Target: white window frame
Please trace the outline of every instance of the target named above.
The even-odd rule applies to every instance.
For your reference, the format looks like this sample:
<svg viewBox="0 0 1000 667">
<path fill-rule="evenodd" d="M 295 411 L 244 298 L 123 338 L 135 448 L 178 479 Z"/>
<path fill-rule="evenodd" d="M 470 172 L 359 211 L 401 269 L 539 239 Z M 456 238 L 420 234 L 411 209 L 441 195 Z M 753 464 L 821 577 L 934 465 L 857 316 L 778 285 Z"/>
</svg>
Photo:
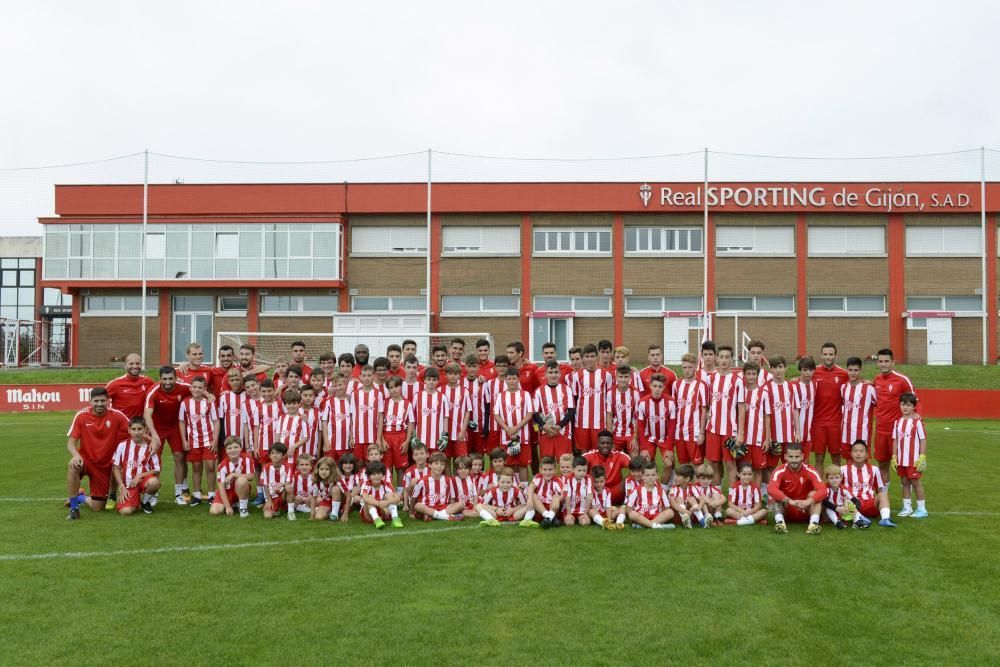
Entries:
<svg viewBox="0 0 1000 667">
<path fill-rule="evenodd" d="M 980 226 L 967 225 L 959 226 L 929 225 L 906 225 L 906 231 L 905 252 L 907 257 L 980 257 L 982 253 L 982 232 Z M 975 250 L 959 252 L 953 252 L 945 250 L 947 246 L 945 237 L 948 231 L 954 231 L 960 230 L 974 240 L 977 246 Z M 918 234 L 940 236 L 939 240 L 935 238 L 926 240 L 920 247 L 916 247 Z"/>
<path fill-rule="evenodd" d="M 215 236 L 215 259 L 226 259 L 237 260 L 240 258 L 239 247 L 239 233 L 235 231 L 216 231 Z M 225 253 L 221 252 L 223 248 L 227 251 Z"/>
<path fill-rule="evenodd" d="M 532 255 L 540 257 L 604 257 L 611 256 L 613 249 L 613 235 L 610 227 L 568 227 L 545 226 L 534 228 L 532 232 Z M 586 248 L 582 250 L 575 250 L 577 235 L 583 234 L 585 246 L 589 245 L 587 233 L 598 233 L 597 246 L 600 247 L 600 234 L 608 234 L 608 251 Z M 546 250 L 537 250 L 536 235 L 540 233 L 546 234 Z M 569 248 L 562 248 L 562 233 L 569 233 Z M 559 248 L 552 250 L 548 249 L 549 240 L 553 238 L 557 239 Z"/>
<path fill-rule="evenodd" d="M 791 225 L 768 225 L 752 226 L 730 225 L 720 225 L 716 228 L 715 243 L 715 251 L 717 256 L 724 257 L 795 257 L 795 227 Z M 791 237 L 790 246 L 787 250 L 779 251 L 763 249 L 758 249 L 758 232 L 765 230 L 769 232 L 776 230 L 783 230 L 783 233 L 790 233 Z M 734 245 L 720 246 L 721 236 L 725 234 L 730 230 L 738 230 L 744 233 L 749 233 L 754 237 L 750 246 L 742 245 L 738 247 Z"/>
<path fill-rule="evenodd" d="M 822 295 L 812 295 L 807 298 L 808 316 L 813 317 L 886 317 L 888 314 L 886 308 L 887 298 L 883 295 L 858 295 L 844 296 Z M 860 311 L 848 310 L 847 301 L 851 298 L 882 298 L 882 311 Z M 839 299 L 841 302 L 841 310 L 813 310 L 810 303 L 813 299 Z"/>
<path fill-rule="evenodd" d="M 426 314 L 426 296 L 422 295 L 391 296 L 373 295 L 357 295 L 351 297 L 351 313 L 360 315 L 399 314 Z M 356 309 L 355 304 L 358 298 L 362 299 L 371 298 L 388 299 L 389 303 L 389 310 L 369 310 L 365 309 L 361 310 Z M 425 305 L 418 309 L 396 309 L 394 301 L 398 298 L 419 298 L 424 299 Z"/>
<path fill-rule="evenodd" d="M 512 256 L 520 256 L 520 227 L 514 226 L 477 226 L 445 225 L 442 229 L 442 256 L 453 257 Z M 479 242 L 463 245 L 457 245 L 461 240 L 447 237 L 458 234 L 467 234 L 470 238 L 478 234 Z M 512 236 L 513 244 L 509 247 L 500 248 L 496 247 L 504 233 Z M 490 232 L 498 232 L 492 238 Z"/>
<path fill-rule="evenodd" d="M 625 309 L 624 316 L 629 317 L 663 318 L 663 312 L 676 311 L 703 312 L 703 297 L 699 295 L 672 295 L 668 296 L 648 295 L 625 296 L 624 307 Z M 634 310 L 629 308 L 630 300 L 639 298 L 646 299 L 659 299 L 659 307 L 655 310 Z M 697 307 L 687 308 L 683 309 L 668 307 L 667 299 L 674 299 L 679 298 L 697 299 L 698 303 Z"/>
<path fill-rule="evenodd" d="M 337 312 L 337 294 L 332 294 L 324 295 L 320 294 L 308 295 L 269 294 L 259 296 L 259 305 L 258 312 L 260 317 L 328 317 Z M 305 310 L 303 298 L 313 296 L 326 297 L 334 299 L 334 307 L 331 311 L 321 310 Z M 264 305 L 265 300 L 270 297 L 284 297 L 296 300 L 292 310 L 266 310 Z"/>
<path fill-rule="evenodd" d="M 689 257 L 701 257 L 704 253 L 704 236 L 702 227 L 633 226 L 626 226 L 625 231 L 625 256 L 642 257 L 678 256 Z M 650 249 L 642 250 L 638 249 L 638 235 L 648 235 L 650 243 Z M 689 250 L 676 250 L 681 234 L 687 234 Z M 691 238 L 696 232 L 700 240 L 701 250 L 690 250 Z M 630 232 L 637 234 L 637 249 L 633 250 L 628 249 Z M 659 235 L 661 249 L 657 250 L 651 249 L 653 237 Z M 665 250 L 668 235 L 674 237 L 674 250 Z"/>
<path fill-rule="evenodd" d="M 485 295 L 481 296 L 469 295 L 442 295 L 441 300 L 440 313 L 442 317 L 483 317 L 506 316 L 516 316 L 520 315 L 520 297 L 511 295 Z M 479 310 L 446 310 L 445 305 L 445 299 L 450 297 L 475 298 L 479 300 Z M 514 299 L 516 306 L 512 309 L 495 310 L 497 309 L 487 310 L 485 303 L 487 298 L 501 298 Z"/>
<path fill-rule="evenodd" d="M 810 225 L 807 229 L 808 257 L 886 257 L 886 234 L 885 227 L 880 225 L 853 226 L 837 225 Z M 860 230 L 877 237 L 881 240 L 881 250 L 861 249 L 855 249 L 847 242 L 850 231 L 858 232 Z M 826 248 L 814 247 L 814 234 L 826 233 L 831 234 L 838 231 L 837 246 Z"/>
<path fill-rule="evenodd" d="M 423 257 L 427 255 L 427 232 L 425 227 L 421 226 L 392 225 L 376 226 L 369 226 L 365 225 L 351 228 L 351 240 L 350 257 L 389 257 L 404 256 Z M 417 241 L 416 245 L 400 245 L 395 248 L 372 250 L 356 250 L 354 245 L 358 242 L 358 237 L 373 233 L 373 230 L 382 230 L 382 233 L 391 238 L 398 234 L 405 233 L 414 235 L 413 241 Z"/>
<path fill-rule="evenodd" d="M 125 298 L 133 298 L 142 299 L 141 294 L 131 295 L 105 295 L 98 294 L 85 296 L 81 317 L 142 317 L 142 310 L 135 309 L 125 310 Z M 91 310 L 91 300 L 96 298 L 106 299 L 109 298 L 115 298 L 122 299 L 120 310 Z M 146 299 L 146 317 L 158 317 L 158 296 L 147 294 Z"/>
<path fill-rule="evenodd" d="M 219 317 L 245 317 L 246 315 L 249 304 L 249 297 L 241 295 L 233 295 L 221 295 L 216 298 L 216 311 L 215 315 Z M 223 299 L 240 299 L 238 298 L 247 299 L 247 308 L 241 309 L 223 309 Z"/>
<path fill-rule="evenodd" d="M 532 304 L 533 308 L 533 312 L 563 312 L 561 311 L 547 311 L 538 307 L 537 302 L 537 298 L 566 298 L 571 299 L 571 308 L 567 312 L 572 312 L 574 317 L 609 317 L 612 315 L 613 303 L 612 297 L 600 295 L 584 296 L 554 295 L 535 295 Z M 604 311 L 584 310 L 578 310 L 577 303 L 577 299 L 587 299 L 590 298 L 608 299 L 608 310 Z"/>
<path fill-rule="evenodd" d="M 146 259 L 166 260 L 166 232 L 150 232 L 146 234 L 145 242 L 146 254 Z M 116 264 L 118 259 L 117 244 L 117 229 L 116 232 L 116 249 L 115 256 Z"/>
<path fill-rule="evenodd" d="M 971 294 L 966 295 L 948 295 L 944 296 L 928 295 L 911 295 L 907 298 L 907 302 L 910 298 L 929 299 L 939 299 L 938 307 L 934 308 L 914 308 L 913 311 L 940 311 L 953 312 L 955 318 L 982 318 L 984 314 L 982 310 L 973 311 L 948 309 L 947 299 L 950 297 L 979 297 L 982 305 L 984 300 L 981 295 Z M 911 310 L 908 302 L 906 305 L 907 316 L 906 318 L 908 330 L 926 330 L 927 326 L 926 322 L 926 318 L 913 318 L 908 315 Z"/>
<path fill-rule="evenodd" d="M 721 295 L 717 297 L 716 306 L 717 315 L 725 317 L 735 315 L 746 315 L 756 317 L 792 317 L 796 315 L 795 295 L 764 295 L 759 298 L 786 298 L 791 299 L 791 310 L 775 311 L 757 310 L 757 302 L 758 296 L 744 295 Z M 719 305 L 719 300 L 724 298 L 749 298 L 753 300 L 753 308 L 750 310 L 724 310 Z"/>
</svg>

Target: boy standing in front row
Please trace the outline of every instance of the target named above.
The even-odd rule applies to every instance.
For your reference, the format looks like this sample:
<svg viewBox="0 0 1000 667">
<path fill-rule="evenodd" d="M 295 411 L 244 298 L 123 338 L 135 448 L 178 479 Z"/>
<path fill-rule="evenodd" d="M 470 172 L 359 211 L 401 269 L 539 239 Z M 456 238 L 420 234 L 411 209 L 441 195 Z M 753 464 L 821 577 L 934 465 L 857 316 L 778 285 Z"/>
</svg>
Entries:
<svg viewBox="0 0 1000 667">
<path fill-rule="evenodd" d="M 922 475 L 926 468 L 926 435 L 922 420 L 915 412 L 917 398 L 914 393 L 904 392 L 899 399 L 899 406 L 902 416 L 894 424 L 892 433 L 893 455 L 890 463 L 899 476 L 902 484 L 903 509 L 898 513 L 900 517 L 926 518 L 928 514 L 925 504 L 925 494 L 921 480 Z M 911 495 L 916 495 L 916 510 L 912 510 Z"/>
</svg>

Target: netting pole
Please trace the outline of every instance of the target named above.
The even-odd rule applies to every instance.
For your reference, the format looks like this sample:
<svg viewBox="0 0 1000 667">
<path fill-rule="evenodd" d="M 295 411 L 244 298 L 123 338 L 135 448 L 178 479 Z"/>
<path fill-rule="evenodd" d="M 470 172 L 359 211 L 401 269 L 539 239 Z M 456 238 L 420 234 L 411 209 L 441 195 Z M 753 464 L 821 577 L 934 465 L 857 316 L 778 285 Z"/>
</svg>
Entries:
<svg viewBox="0 0 1000 667">
<path fill-rule="evenodd" d="M 145 268 L 146 243 L 148 215 L 148 182 L 149 152 L 147 147 L 144 151 L 143 199 L 142 204 L 142 228 L 140 250 L 141 296 L 140 313 L 141 311 L 140 356 L 143 364 L 147 364 L 146 351 L 146 336 L 147 320 L 146 313 L 147 281 Z M 161 312 L 160 317 L 165 316 Z"/>
<path fill-rule="evenodd" d="M 431 240 L 432 235 L 431 228 L 432 224 L 431 219 L 432 195 L 432 148 L 427 148 L 427 182 L 426 193 L 427 197 L 426 206 L 426 241 L 427 249 L 425 273 L 425 285 L 426 325 L 427 331 L 432 331 L 431 316 L 431 259 L 432 255 Z"/>
<path fill-rule="evenodd" d="M 704 152 L 703 175 L 703 284 L 703 324 L 708 316 L 709 296 L 708 272 L 709 254 L 710 250 L 708 246 L 709 232 L 708 186 L 708 173 L 709 161 L 708 148 L 704 147 Z"/>
<path fill-rule="evenodd" d="M 980 185 L 981 215 L 981 237 L 982 253 L 981 257 L 982 295 L 982 365 L 989 365 L 989 346 L 988 342 L 989 324 L 988 310 L 997 306 L 992 303 L 988 303 L 988 296 L 987 253 L 995 250 L 987 248 L 987 241 L 986 186 L 985 147 L 981 147 L 981 181 Z"/>
</svg>

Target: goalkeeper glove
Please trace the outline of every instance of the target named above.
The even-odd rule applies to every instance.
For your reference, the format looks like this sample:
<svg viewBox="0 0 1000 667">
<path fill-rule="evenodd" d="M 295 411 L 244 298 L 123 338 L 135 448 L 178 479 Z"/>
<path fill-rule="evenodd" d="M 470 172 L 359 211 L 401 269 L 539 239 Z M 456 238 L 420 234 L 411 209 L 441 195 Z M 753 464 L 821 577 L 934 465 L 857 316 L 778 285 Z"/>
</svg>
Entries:
<svg viewBox="0 0 1000 667">
<path fill-rule="evenodd" d="M 918 458 L 916 465 L 916 470 L 921 473 L 925 471 L 927 465 L 926 458 L 926 454 L 921 454 Z"/>
<path fill-rule="evenodd" d="M 893 455 L 890 462 L 891 469 L 894 473 L 897 469 L 897 458 Z"/>
</svg>

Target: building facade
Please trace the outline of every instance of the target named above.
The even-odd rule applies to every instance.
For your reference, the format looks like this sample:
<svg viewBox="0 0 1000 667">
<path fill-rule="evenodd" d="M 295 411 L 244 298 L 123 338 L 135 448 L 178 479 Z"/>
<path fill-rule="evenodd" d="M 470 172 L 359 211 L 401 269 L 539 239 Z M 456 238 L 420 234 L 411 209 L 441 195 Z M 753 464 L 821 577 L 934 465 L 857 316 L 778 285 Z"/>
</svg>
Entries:
<svg viewBox="0 0 1000 667">
<path fill-rule="evenodd" d="M 717 342 L 739 345 L 744 334 L 767 341 L 769 354 L 817 354 L 823 341 L 836 340 L 843 355 L 867 355 L 886 345 L 910 363 L 994 363 L 997 359 L 997 232 L 1000 184 L 988 184 L 985 234 L 982 224 L 979 183 L 907 183 L 711 184 L 706 194 L 700 183 L 434 183 L 429 231 L 425 184 L 150 185 L 145 260 L 141 262 L 142 185 L 56 186 L 56 218 L 42 218 L 44 253 L 41 286 L 71 297 L 75 365 L 106 365 L 139 345 L 141 308 L 146 308 L 148 364 L 182 361 L 185 344 L 196 339 L 212 350 L 215 331 L 316 332 L 347 331 L 362 319 L 370 326 L 390 328 L 403 318 L 416 330 L 440 332 L 490 331 L 499 345 L 522 339 L 536 358 L 544 341 L 555 340 L 562 357 L 569 346 L 606 338 L 629 347 L 640 360 L 652 341 L 664 345 L 668 360 L 696 347 L 706 325 Z M 145 305 L 139 297 L 143 262 L 149 290 Z"/>
</svg>

